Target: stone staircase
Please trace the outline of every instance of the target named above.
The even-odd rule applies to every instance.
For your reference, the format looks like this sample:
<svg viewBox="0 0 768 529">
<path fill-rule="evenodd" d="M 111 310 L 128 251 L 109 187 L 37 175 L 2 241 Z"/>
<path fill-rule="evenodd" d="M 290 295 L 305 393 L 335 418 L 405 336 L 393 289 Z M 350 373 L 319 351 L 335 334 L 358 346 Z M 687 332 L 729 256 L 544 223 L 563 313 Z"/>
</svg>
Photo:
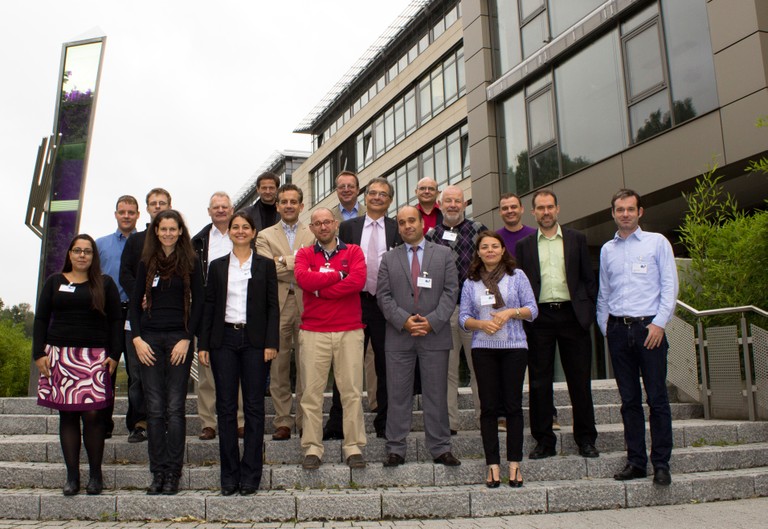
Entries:
<svg viewBox="0 0 768 529">
<path fill-rule="evenodd" d="M 558 436 L 559 456 L 538 461 L 523 460 L 525 484 L 522 489 L 487 489 L 481 439 L 475 422 L 469 388 L 462 388 L 460 396 L 462 431 L 452 438 L 453 453 L 462 460 L 462 466 L 450 468 L 433 464 L 425 449 L 420 399 L 414 399 L 414 425 L 404 466 L 384 469 L 385 443 L 373 435 L 372 414 L 365 413 L 369 436 L 365 454 L 369 467 L 352 471 L 342 462 L 341 441 L 327 441 L 322 467 L 315 471 L 304 471 L 299 465 L 302 458 L 298 438 L 277 442 L 271 439 L 272 402 L 266 398 L 267 413 L 264 474 L 258 495 L 222 497 L 219 492 L 218 441 L 198 441 L 200 426 L 194 395 L 188 398 L 188 435 L 181 493 L 176 496 L 147 496 L 143 490 L 150 482 L 146 443 L 127 444 L 124 424 L 125 398 L 116 400 L 114 437 L 106 442 L 104 462 L 105 492 L 99 496 L 64 497 L 61 493 L 65 472 L 58 440 L 58 413 L 37 406 L 32 398 L 0 399 L 0 518 L 27 519 L 150 520 L 164 519 L 221 521 L 360 520 L 471 517 L 620 508 L 768 496 L 768 422 L 704 420 L 700 405 L 676 402 L 672 404 L 675 449 L 670 463 L 674 481 L 669 488 L 653 486 L 651 479 L 617 482 L 611 477 L 626 464 L 618 393 L 614 381 L 593 381 L 600 459 L 585 459 L 578 456 L 571 429 L 571 409 L 565 385 L 556 384 L 555 399 L 562 428 Z M 526 434 L 524 455 L 534 447 L 534 440 Z M 331 397 L 326 395 L 326 412 Z M 502 465 L 502 480 L 507 476 Z"/>
</svg>

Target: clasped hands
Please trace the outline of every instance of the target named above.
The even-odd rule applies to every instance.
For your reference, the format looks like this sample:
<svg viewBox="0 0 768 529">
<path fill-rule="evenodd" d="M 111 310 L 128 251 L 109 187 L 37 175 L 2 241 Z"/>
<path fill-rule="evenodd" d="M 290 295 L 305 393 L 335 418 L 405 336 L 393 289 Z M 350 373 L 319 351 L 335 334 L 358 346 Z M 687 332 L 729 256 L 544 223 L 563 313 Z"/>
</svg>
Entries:
<svg viewBox="0 0 768 529">
<path fill-rule="evenodd" d="M 478 320 L 478 324 L 481 330 L 488 335 L 492 335 L 502 329 L 512 315 L 511 309 L 501 311 L 490 314 L 490 319 L 486 320 Z"/>
<path fill-rule="evenodd" d="M 433 330 L 429 322 L 425 317 L 418 314 L 414 314 L 407 319 L 404 325 L 405 330 L 415 337 L 425 336 Z"/>
</svg>

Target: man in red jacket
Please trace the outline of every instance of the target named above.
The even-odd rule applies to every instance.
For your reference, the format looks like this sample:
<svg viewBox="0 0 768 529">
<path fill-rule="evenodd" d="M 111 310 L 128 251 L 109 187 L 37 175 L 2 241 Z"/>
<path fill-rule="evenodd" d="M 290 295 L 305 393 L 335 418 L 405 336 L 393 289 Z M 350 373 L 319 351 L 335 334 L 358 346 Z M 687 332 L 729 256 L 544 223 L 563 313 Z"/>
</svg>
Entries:
<svg viewBox="0 0 768 529">
<path fill-rule="evenodd" d="M 310 229 L 317 239 L 315 246 L 301 248 L 295 256 L 294 271 L 296 283 L 302 288 L 304 308 L 301 318 L 299 341 L 302 352 L 300 364 L 304 379 L 304 391 L 300 403 L 304 417 L 301 444 L 304 453 L 303 468 L 308 470 L 319 469 L 324 450 L 322 439 L 322 413 L 323 395 L 327 382 L 329 369 L 333 366 L 334 377 L 340 392 L 343 409 L 343 455 L 350 468 L 365 468 L 366 462 L 360 449 L 366 445 L 361 397 L 363 374 L 363 342 L 364 338 L 360 298 L 359 294 L 366 282 L 366 266 L 364 253 L 358 245 L 341 243 L 336 236 L 337 222 L 329 208 L 318 208 L 311 216 Z"/>
</svg>

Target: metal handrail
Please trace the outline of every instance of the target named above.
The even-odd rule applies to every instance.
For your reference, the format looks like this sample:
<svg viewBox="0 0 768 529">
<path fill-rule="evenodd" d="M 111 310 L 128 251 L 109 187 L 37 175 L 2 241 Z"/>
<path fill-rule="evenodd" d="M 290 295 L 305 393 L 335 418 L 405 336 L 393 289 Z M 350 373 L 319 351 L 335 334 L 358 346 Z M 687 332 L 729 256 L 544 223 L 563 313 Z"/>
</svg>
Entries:
<svg viewBox="0 0 768 529">
<path fill-rule="evenodd" d="M 697 319 L 698 348 L 701 371 L 702 391 L 705 419 L 710 419 L 709 398 L 709 387 L 708 372 L 705 351 L 705 343 L 702 317 L 728 314 L 741 313 L 740 323 L 742 340 L 742 354 L 748 386 L 746 391 L 749 417 L 751 421 L 756 420 L 754 397 L 751 387 L 750 375 L 751 371 L 751 361 L 749 353 L 749 344 L 745 313 L 752 312 L 768 318 L 768 312 L 753 305 L 716 309 L 698 310 L 677 299 L 676 301 L 677 306 L 694 315 Z"/>
</svg>

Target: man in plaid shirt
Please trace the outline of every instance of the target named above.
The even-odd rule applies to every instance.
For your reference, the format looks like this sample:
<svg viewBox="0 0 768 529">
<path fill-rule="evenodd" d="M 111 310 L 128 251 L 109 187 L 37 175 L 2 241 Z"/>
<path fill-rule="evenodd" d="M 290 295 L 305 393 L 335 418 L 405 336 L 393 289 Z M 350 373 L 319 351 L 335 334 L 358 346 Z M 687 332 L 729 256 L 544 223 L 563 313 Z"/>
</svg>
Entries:
<svg viewBox="0 0 768 529">
<path fill-rule="evenodd" d="M 478 233 L 488 230 L 483 224 L 466 218 L 464 214 L 466 206 L 463 190 L 456 186 L 448 186 L 442 191 L 441 204 L 443 215 L 442 222 L 429 230 L 425 238 L 429 241 L 449 247 L 454 255 L 458 272 L 460 289 L 466 279 L 468 271 L 474 252 L 474 246 Z M 471 333 L 462 330 L 458 323 L 458 304 L 450 321 L 453 334 L 453 346 L 450 352 L 448 375 L 448 406 L 451 433 L 456 434 L 459 428 L 458 401 L 458 392 L 460 353 L 463 346 L 470 373 L 472 391 L 476 422 L 479 422 L 480 405 L 471 354 Z M 457 299 L 461 299 L 461 293 Z"/>
</svg>

